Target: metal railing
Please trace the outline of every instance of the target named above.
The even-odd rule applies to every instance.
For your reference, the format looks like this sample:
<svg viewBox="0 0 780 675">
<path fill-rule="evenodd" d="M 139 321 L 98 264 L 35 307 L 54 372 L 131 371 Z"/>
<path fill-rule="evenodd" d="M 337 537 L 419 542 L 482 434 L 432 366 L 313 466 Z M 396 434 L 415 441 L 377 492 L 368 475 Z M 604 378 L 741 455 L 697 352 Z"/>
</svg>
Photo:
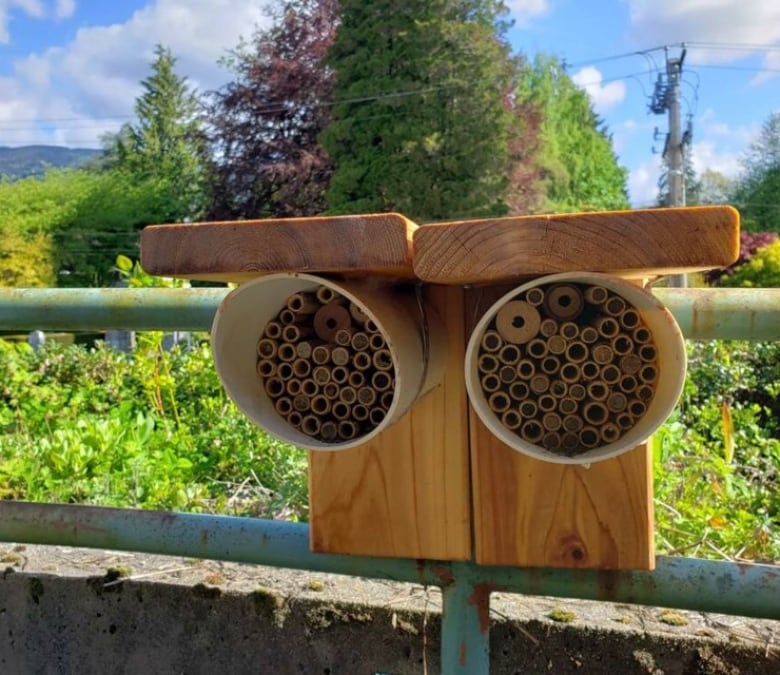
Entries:
<svg viewBox="0 0 780 675">
<path fill-rule="evenodd" d="M 6 501 L 0 503 L 0 541 L 39 544 L 51 544 L 123 550 L 248 563 L 416 583 L 440 587 L 443 594 L 441 661 L 444 673 L 477 675 L 489 672 L 489 598 L 493 591 L 628 603 L 734 614 L 758 618 L 780 619 L 780 568 L 774 566 L 658 556 L 654 572 L 551 569 L 529 569 L 483 566 L 468 562 L 406 560 L 312 553 L 309 548 L 309 534 L 307 525 L 235 517 Z M 0 330 L 207 330 L 226 289 L 0 289 Z M 657 289 L 656 295 L 671 309 L 688 340 L 717 339 L 780 340 L 780 290 Z"/>
</svg>

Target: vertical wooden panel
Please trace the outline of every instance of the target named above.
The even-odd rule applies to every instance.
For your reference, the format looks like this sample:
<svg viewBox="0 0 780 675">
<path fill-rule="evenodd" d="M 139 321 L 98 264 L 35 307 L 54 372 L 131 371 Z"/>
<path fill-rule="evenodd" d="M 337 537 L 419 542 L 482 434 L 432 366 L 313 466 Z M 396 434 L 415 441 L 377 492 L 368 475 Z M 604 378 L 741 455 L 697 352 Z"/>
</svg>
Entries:
<svg viewBox="0 0 780 675">
<path fill-rule="evenodd" d="M 516 566 L 615 569 L 652 569 L 654 565 L 652 479 L 650 450 L 647 443 L 617 458 L 594 463 L 589 467 L 554 464 L 527 457 L 498 440 L 483 424 L 472 408 L 470 415 L 475 551 L 476 561 L 482 564 Z M 469 323 L 472 327 L 488 307 L 507 289 L 492 287 L 468 292 L 466 306 Z"/>
<path fill-rule="evenodd" d="M 464 560 L 471 557 L 468 421 L 463 365 L 465 351 L 463 303 L 464 292 L 461 288 L 434 286 L 426 289 L 426 299 L 439 313 L 447 328 L 449 344 L 444 382 L 420 400 L 407 415 L 372 441 L 354 449 L 338 452 L 309 452 L 311 546 L 314 551 L 397 557 Z"/>
</svg>

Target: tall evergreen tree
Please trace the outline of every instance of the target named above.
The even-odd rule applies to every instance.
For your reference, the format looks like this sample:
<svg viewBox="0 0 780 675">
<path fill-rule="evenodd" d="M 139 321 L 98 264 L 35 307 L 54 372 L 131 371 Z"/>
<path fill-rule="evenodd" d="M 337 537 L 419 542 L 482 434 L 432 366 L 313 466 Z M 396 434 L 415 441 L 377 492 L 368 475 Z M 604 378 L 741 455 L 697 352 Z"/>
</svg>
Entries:
<svg viewBox="0 0 780 675">
<path fill-rule="evenodd" d="M 629 206 L 626 186 L 627 170 L 618 164 L 609 135 L 603 123 L 594 112 L 587 94 L 576 86 L 557 59 L 538 55 L 533 64 L 526 65 L 517 94 L 518 102 L 534 104 L 541 116 L 541 133 L 539 163 L 546 199 L 545 210 L 555 212 L 623 209 Z"/>
<path fill-rule="evenodd" d="M 395 0 L 341 0 L 341 22 L 327 60 L 335 72 L 333 120 L 321 138 L 335 165 L 327 197 L 331 212 L 340 213 L 396 210 L 421 221 L 506 213 L 504 195 L 507 184 L 509 114 L 504 99 L 511 94 L 516 67 L 505 40 L 504 3 L 494 0 L 434 0 L 418 3 Z"/>
<path fill-rule="evenodd" d="M 321 213 L 325 208 L 324 196 L 331 172 L 330 160 L 319 142 L 319 135 L 330 120 L 331 74 L 323 60 L 332 42 L 338 20 L 338 0 L 279 0 L 273 11 L 273 22 L 270 28 L 256 31 L 250 43 L 238 47 L 227 61 L 237 78 L 210 96 L 210 129 L 214 160 L 211 177 L 212 202 L 209 211 L 210 218 L 309 216 Z"/>
</svg>

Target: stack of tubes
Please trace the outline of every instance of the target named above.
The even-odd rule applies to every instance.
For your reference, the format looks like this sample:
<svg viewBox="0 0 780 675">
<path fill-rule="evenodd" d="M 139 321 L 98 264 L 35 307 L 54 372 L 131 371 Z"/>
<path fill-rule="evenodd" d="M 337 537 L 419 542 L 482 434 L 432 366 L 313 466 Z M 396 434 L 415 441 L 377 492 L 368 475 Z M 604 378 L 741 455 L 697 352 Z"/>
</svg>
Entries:
<svg viewBox="0 0 780 675">
<path fill-rule="evenodd" d="M 644 416 L 654 396 L 658 377 L 657 351 L 652 333 L 644 323 L 639 312 L 621 296 L 601 286 L 575 283 L 558 283 L 533 287 L 519 294 L 500 308 L 481 336 L 477 364 L 482 390 L 489 408 L 507 429 L 511 430 L 527 443 L 560 455 L 575 456 L 616 442 Z"/>
<path fill-rule="evenodd" d="M 292 427 L 313 438 L 326 443 L 345 442 L 365 435 L 382 423 L 393 401 L 395 390 L 395 380 L 393 360 L 384 336 L 376 324 L 361 307 L 327 286 L 321 285 L 315 291 L 293 293 L 275 318 L 267 323 L 257 345 L 256 371 L 276 411 Z"/>
</svg>

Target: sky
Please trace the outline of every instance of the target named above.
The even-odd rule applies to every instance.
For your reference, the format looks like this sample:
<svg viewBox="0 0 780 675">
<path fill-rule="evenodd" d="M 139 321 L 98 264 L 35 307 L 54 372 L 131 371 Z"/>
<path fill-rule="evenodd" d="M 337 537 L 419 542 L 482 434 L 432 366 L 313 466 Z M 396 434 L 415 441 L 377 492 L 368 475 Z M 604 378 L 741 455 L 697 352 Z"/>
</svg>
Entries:
<svg viewBox="0 0 780 675">
<path fill-rule="evenodd" d="M 666 57 L 678 58 L 685 44 L 682 85 L 682 122 L 692 122 L 691 158 L 697 173 L 709 168 L 734 178 L 740 170 L 740 160 L 771 113 L 780 109 L 780 2 L 776 0 L 511 0 L 506 0 L 514 25 L 508 35 L 514 50 L 530 58 L 541 52 L 561 58 L 573 80 L 587 92 L 612 136 L 619 162 L 629 170 L 628 188 L 634 207 L 653 204 L 662 170 L 659 154 L 668 125 L 667 115 L 650 113 L 648 104 L 659 73 L 665 70 Z M 100 136 L 134 120 L 133 104 L 140 91 L 140 81 L 149 74 L 156 43 L 169 47 L 177 60 L 177 72 L 200 92 L 216 89 L 231 80 L 231 73 L 219 60 L 269 20 L 261 0 L 0 0 L 0 146 L 47 144 L 75 147 L 100 147 Z"/>
</svg>

